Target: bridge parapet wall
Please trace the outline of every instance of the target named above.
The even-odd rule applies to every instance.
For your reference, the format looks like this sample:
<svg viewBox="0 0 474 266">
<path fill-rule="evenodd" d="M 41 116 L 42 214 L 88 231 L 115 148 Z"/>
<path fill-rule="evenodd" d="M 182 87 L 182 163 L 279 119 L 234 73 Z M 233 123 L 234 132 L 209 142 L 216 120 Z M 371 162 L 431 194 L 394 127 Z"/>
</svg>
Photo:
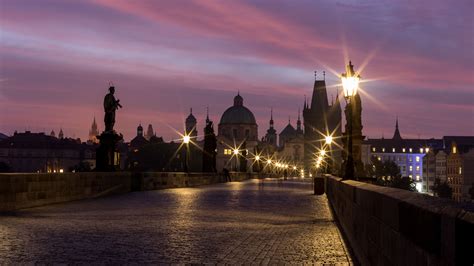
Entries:
<svg viewBox="0 0 474 266">
<path fill-rule="evenodd" d="M 226 181 L 221 174 L 209 173 L 189 173 L 167 172 L 148 172 L 142 173 L 120 172 L 86 172 L 81 173 L 28 173 L 0 174 L 0 212 L 11 211 L 18 209 L 27 208 L 69 201 L 98 197 L 106 195 L 125 193 L 132 191 L 163 189 L 168 188 L 190 187 L 218 183 Z M 241 181 L 252 178 L 258 178 L 257 174 L 243 173 L 230 173 L 231 181 Z"/>
<path fill-rule="evenodd" d="M 29 173 L 7 174 L 0 174 L 0 211 L 9 211 L 17 209 L 26 208 L 56 203 L 96 197 L 108 194 L 123 193 L 129 192 L 131 187 L 130 173 L 120 172 L 115 173 L 97 172 L 88 172 L 86 173 L 55 173 L 49 174 Z"/>
<path fill-rule="evenodd" d="M 342 181 L 339 177 L 326 176 L 326 193 L 330 203 L 349 243 L 357 258 L 362 265 L 473 265 L 474 257 L 472 250 L 474 238 L 474 213 L 466 210 L 452 201 L 398 189 L 378 186 L 351 180 Z"/>
</svg>

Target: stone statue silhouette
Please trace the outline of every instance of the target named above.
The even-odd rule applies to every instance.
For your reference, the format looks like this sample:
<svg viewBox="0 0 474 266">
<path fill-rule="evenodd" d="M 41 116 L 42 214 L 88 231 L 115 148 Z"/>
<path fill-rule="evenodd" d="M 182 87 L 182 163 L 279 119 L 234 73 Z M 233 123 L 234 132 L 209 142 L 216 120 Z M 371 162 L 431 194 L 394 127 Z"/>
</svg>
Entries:
<svg viewBox="0 0 474 266">
<path fill-rule="evenodd" d="M 120 105 L 120 100 L 116 100 L 114 96 L 115 91 L 115 87 L 110 85 L 109 89 L 109 93 L 105 96 L 103 105 L 104 105 L 105 116 L 104 118 L 105 128 L 105 132 L 113 132 L 113 128 L 115 123 L 115 113 L 118 108 L 122 108 L 121 103 Z"/>
</svg>

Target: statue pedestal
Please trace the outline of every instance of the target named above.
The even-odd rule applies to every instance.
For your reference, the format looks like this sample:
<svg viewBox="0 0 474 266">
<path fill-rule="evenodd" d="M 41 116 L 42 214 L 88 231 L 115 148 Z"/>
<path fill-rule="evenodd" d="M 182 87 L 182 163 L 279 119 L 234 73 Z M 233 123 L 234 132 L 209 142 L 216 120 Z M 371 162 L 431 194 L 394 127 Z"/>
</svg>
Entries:
<svg viewBox="0 0 474 266">
<path fill-rule="evenodd" d="M 99 146 L 96 151 L 96 171 L 105 172 L 111 172 L 119 170 L 120 163 L 120 159 L 119 152 L 117 145 L 119 141 L 123 139 L 123 136 L 118 134 L 114 131 L 110 132 L 104 132 L 99 136 L 96 137 L 99 139 Z"/>
</svg>

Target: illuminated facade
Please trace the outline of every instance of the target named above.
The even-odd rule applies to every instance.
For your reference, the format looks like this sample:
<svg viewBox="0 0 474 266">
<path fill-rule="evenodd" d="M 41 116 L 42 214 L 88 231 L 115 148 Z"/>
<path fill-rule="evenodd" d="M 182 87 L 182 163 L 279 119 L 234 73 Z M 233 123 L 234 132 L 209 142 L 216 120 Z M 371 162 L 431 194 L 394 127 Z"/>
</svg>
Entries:
<svg viewBox="0 0 474 266">
<path fill-rule="evenodd" d="M 443 147 L 443 139 L 403 139 L 400 133 L 397 118 L 394 135 L 391 139 L 371 139 L 364 141 L 364 145 L 368 152 L 362 152 L 366 157 L 361 160 L 366 164 L 370 164 L 372 157 L 382 161 L 392 161 L 396 163 L 400 170 L 401 176 L 412 178 L 416 183 L 416 187 L 419 192 L 427 192 L 426 182 L 423 182 L 423 159 L 426 154 L 433 150 L 437 150 Z"/>
<path fill-rule="evenodd" d="M 459 144 L 455 141 L 452 141 L 450 148 L 450 152 L 447 157 L 446 170 L 447 180 L 452 189 L 452 197 L 455 201 L 462 202 L 474 202 L 472 196 L 469 191 L 474 185 L 474 142 L 463 145 Z"/>
</svg>

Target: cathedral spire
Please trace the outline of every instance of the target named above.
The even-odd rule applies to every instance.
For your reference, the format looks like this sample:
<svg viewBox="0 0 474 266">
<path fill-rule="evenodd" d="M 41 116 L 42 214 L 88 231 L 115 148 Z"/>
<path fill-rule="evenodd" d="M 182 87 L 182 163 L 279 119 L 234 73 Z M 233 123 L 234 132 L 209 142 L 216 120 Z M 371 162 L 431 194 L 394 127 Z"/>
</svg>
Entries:
<svg viewBox="0 0 474 266">
<path fill-rule="evenodd" d="M 64 134 L 62 129 L 61 127 L 58 135 L 59 139 L 63 139 L 64 138 Z"/>
<path fill-rule="evenodd" d="M 392 139 L 395 140 L 401 140 L 402 138 L 399 131 L 398 118 L 398 117 L 397 115 L 395 129 L 394 135 Z"/>
<path fill-rule="evenodd" d="M 298 133 L 302 132 L 301 125 L 300 113 L 300 109 L 298 109 L 298 113 L 297 124 L 297 131 Z"/>
<path fill-rule="evenodd" d="M 271 108 L 271 117 L 269 122 L 270 124 L 270 128 L 273 128 L 274 127 L 273 112 L 273 108 Z"/>
<path fill-rule="evenodd" d="M 207 125 L 210 121 L 209 116 L 209 106 L 207 106 L 206 109 L 206 123 Z"/>
</svg>

